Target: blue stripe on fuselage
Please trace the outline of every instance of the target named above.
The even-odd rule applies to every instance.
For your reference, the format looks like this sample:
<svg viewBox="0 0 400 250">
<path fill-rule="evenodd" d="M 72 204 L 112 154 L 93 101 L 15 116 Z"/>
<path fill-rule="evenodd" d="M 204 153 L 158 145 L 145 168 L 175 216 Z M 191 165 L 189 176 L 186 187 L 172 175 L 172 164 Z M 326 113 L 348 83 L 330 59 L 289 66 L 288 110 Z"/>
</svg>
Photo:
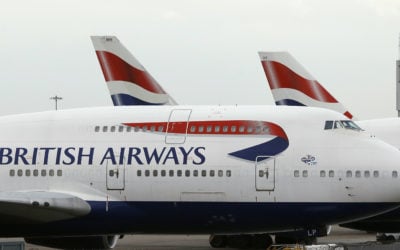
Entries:
<svg viewBox="0 0 400 250">
<path fill-rule="evenodd" d="M 34 224 L 8 225 L 0 220 L 0 236 L 6 237 L 62 235 L 92 235 L 142 233 L 151 234 L 166 234 L 177 233 L 182 234 L 264 232 L 273 232 L 295 228 L 308 227 L 317 225 L 336 224 L 340 221 L 353 220 L 356 213 L 362 217 L 394 209 L 399 204 L 389 203 L 298 203 L 276 202 L 266 203 L 244 202 L 108 202 L 90 201 L 89 203 L 92 209 L 90 215 L 66 221 L 40 224 Z"/>
<path fill-rule="evenodd" d="M 284 151 L 289 145 L 289 144 L 288 140 L 278 137 L 264 143 L 240 150 L 230 153 L 228 154 L 230 155 L 239 158 L 251 161 L 256 161 L 258 156 L 274 156 Z M 266 157 L 257 160 L 259 161 L 268 159 L 270 157 Z"/>
</svg>

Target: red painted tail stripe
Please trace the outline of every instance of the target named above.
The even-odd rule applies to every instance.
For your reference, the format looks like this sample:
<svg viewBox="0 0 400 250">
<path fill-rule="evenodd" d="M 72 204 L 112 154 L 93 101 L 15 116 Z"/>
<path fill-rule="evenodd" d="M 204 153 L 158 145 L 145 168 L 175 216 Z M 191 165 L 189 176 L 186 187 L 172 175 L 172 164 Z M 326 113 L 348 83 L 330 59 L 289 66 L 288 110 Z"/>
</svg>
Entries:
<svg viewBox="0 0 400 250">
<path fill-rule="evenodd" d="M 338 102 L 334 97 L 330 95 L 328 91 L 317 82 L 319 81 L 306 79 L 299 75 L 294 72 L 283 64 L 273 61 L 262 61 L 262 65 L 264 69 L 266 75 L 271 89 L 288 88 L 295 89 L 318 101 L 332 103 L 336 103 Z"/>
<path fill-rule="evenodd" d="M 113 54 L 106 51 L 96 51 L 97 56 L 99 61 L 106 81 L 123 81 L 130 82 L 136 84 L 149 91 L 154 93 L 161 94 L 167 94 L 161 87 L 154 79 L 151 75 L 144 71 L 135 68 L 123 60 L 119 57 Z"/>
</svg>

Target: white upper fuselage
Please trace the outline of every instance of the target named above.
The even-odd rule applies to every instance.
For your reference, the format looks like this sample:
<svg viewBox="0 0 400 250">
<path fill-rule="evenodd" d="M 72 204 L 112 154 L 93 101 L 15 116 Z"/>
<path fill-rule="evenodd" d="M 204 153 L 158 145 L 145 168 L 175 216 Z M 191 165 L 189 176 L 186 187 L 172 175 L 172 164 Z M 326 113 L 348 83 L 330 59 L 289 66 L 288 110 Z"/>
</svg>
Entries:
<svg viewBox="0 0 400 250">
<path fill-rule="evenodd" d="M 0 118 L 0 128 L 1 191 L 30 190 L 56 191 L 72 194 L 85 200 L 158 201 L 313 202 L 387 202 L 400 201 L 400 196 L 388 191 L 397 184 L 391 174 L 400 158 L 395 149 L 361 132 L 341 130 L 324 130 L 325 120 L 344 120 L 343 115 L 322 109 L 264 106 L 194 106 L 164 107 L 115 107 L 82 109 L 9 116 Z M 277 136 L 271 134 L 226 133 L 222 131 L 218 133 L 207 133 L 205 124 L 204 132 L 190 133 L 191 125 L 198 121 L 222 123 L 235 120 L 273 123 L 282 128 L 288 139 L 288 147 L 267 160 L 250 160 L 230 155 L 230 153 L 262 144 Z M 169 133 L 165 130 L 171 120 L 187 121 L 187 134 Z M 164 132 L 150 131 L 152 124 L 164 125 Z M 141 129 L 135 132 L 134 124 L 148 124 L 145 132 Z M 301 160 L 305 157 L 314 157 L 310 163 Z M 352 171 L 352 178 L 346 178 L 346 171 Z M 361 171 L 361 178 L 355 178 L 355 171 Z M 364 177 L 364 171 L 370 171 L 370 177 Z M 174 110 L 178 110 L 177 117 L 172 118 Z M 128 126 L 122 124 L 132 124 L 128 133 Z M 34 176 L 34 170 L 38 170 L 38 176 Z M 373 175 L 374 171 L 378 171 L 378 177 Z M 271 156 L 261 152 L 260 156 Z M 49 176 L 52 169 L 55 176 Z M 168 175 L 170 171 L 174 171 L 173 176 Z M 61 174 L 57 176 L 58 169 Z"/>
</svg>

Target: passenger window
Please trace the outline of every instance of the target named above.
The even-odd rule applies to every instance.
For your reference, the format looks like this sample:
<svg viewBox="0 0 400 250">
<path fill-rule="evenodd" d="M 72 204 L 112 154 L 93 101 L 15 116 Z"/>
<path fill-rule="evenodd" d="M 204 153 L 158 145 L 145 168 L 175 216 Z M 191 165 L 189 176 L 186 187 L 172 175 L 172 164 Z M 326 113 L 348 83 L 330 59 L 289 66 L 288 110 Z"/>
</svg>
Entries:
<svg viewBox="0 0 400 250">
<path fill-rule="evenodd" d="M 215 126 L 214 129 L 215 132 L 218 133 L 219 133 L 220 129 L 220 126 Z"/>
<path fill-rule="evenodd" d="M 163 126 L 159 126 L 158 128 L 158 132 L 163 132 L 164 128 Z"/>
<path fill-rule="evenodd" d="M 229 177 L 231 177 L 231 170 L 227 170 L 226 172 L 226 176 Z"/>
<path fill-rule="evenodd" d="M 198 170 L 194 170 L 193 172 L 193 176 L 197 177 L 198 175 Z"/>
<path fill-rule="evenodd" d="M 320 173 L 320 177 L 326 177 L 326 172 L 323 170 L 321 170 Z"/>
<path fill-rule="evenodd" d="M 174 176 L 174 170 L 169 170 L 169 176 L 172 177 Z"/>
<path fill-rule="evenodd" d="M 182 176 L 182 170 L 178 170 L 177 172 L 177 176 L 180 177 Z"/>
<path fill-rule="evenodd" d="M 31 170 L 27 169 L 26 171 L 25 169 L 25 175 L 29 177 L 31 174 Z"/>
<path fill-rule="evenodd" d="M 57 176 L 62 176 L 62 170 L 57 170 Z"/>
<path fill-rule="evenodd" d="M 206 177 L 207 175 L 207 171 L 206 170 L 202 170 L 201 174 L 202 172 L 202 177 Z"/>
<path fill-rule="evenodd" d="M 357 170 L 355 173 L 355 177 L 358 178 L 362 177 L 361 176 L 361 171 Z"/>
<path fill-rule="evenodd" d="M 141 170 L 137 170 L 137 176 L 140 177 L 141 177 L 142 173 Z"/>
<path fill-rule="evenodd" d="M 33 171 L 33 176 L 38 176 L 38 172 L 40 172 L 36 169 L 34 170 Z"/>
<path fill-rule="evenodd" d="M 185 170 L 185 175 L 186 177 L 190 177 L 190 170 Z"/>
<path fill-rule="evenodd" d="M 261 133 L 261 128 L 262 127 L 258 126 L 256 128 L 256 133 L 259 134 Z"/>
<path fill-rule="evenodd" d="M 126 132 L 131 132 L 132 128 L 133 127 L 127 126 L 126 128 Z"/>
<path fill-rule="evenodd" d="M 240 126 L 239 128 L 239 132 L 242 133 L 245 131 L 245 127 L 244 126 Z"/>
<path fill-rule="evenodd" d="M 190 128 L 190 132 L 193 133 L 196 131 L 196 126 L 191 126 Z"/>
<path fill-rule="evenodd" d="M 218 170 L 218 177 L 223 177 L 223 171 L 222 170 Z"/>
<path fill-rule="evenodd" d="M 253 127 L 248 127 L 247 129 L 247 133 L 252 133 L 253 131 Z"/>
<path fill-rule="evenodd" d="M 164 177 L 166 176 L 166 170 L 161 170 L 161 176 Z"/>
<path fill-rule="evenodd" d="M 10 176 L 15 176 L 15 170 L 13 169 L 11 169 L 9 173 Z"/>
<path fill-rule="evenodd" d="M 374 171 L 373 174 L 374 177 L 377 178 L 379 177 L 379 171 Z"/>
<path fill-rule="evenodd" d="M 300 173 L 299 175 L 299 170 L 295 170 L 294 173 L 294 177 L 299 177 Z"/>
<path fill-rule="evenodd" d="M 215 175 L 215 171 L 214 170 L 210 170 L 210 177 L 214 177 Z"/>
<path fill-rule="evenodd" d="M 236 131 L 236 126 L 231 126 L 231 132 L 235 133 Z"/>
<path fill-rule="evenodd" d="M 204 131 L 204 126 L 199 126 L 198 131 L 199 133 L 203 133 Z"/>
<path fill-rule="evenodd" d="M 212 131 L 212 126 L 207 126 L 206 131 L 207 133 L 211 133 Z"/>
<path fill-rule="evenodd" d="M 115 132 L 116 129 L 115 126 L 111 126 L 110 128 L 110 132 Z"/>
<path fill-rule="evenodd" d="M 145 170 L 145 176 L 148 177 L 150 176 L 150 171 L 149 170 Z"/>
<path fill-rule="evenodd" d="M 397 178 L 398 176 L 398 175 L 397 171 L 392 171 L 392 178 Z"/>
<path fill-rule="evenodd" d="M 223 131 L 224 133 L 228 132 L 228 126 L 223 126 Z"/>
<path fill-rule="evenodd" d="M 143 132 L 146 132 L 147 130 L 147 126 L 143 126 L 142 129 Z"/>
<path fill-rule="evenodd" d="M 50 170 L 49 171 L 49 176 L 53 177 L 54 175 L 54 170 L 52 169 Z"/>
<path fill-rule="evenodd" d="M 103 132 L 107 132 L 108 131 L 108 127 L 107 126 L 103 126 Z"/>
<path fill-rule="evenodd" d="M 264 128 L 263 126 L 263 133 L 269 133 L 269 128 L 265 126 Z"/>
<path fill-rule="evenodd" d="M 109 176 L 112 177 L 114 176 L 114 170 L 109 170 Z"/>
<path fill-rule="evenodd" d="M 346 173 L 346 177 L 351 178 L 352 176 L 352 171 L 348 170 Z"/>
<path fill-rule="evenodd" d="M 100 131 L 100 127 L 99 126 L 95 126 L 95 132 L 99 132 Z"/>
<path fill-rule="evenodd" d="M 259 170 L 259 177 L 264 177 L 264 171 L 263 170 Z"/>
<path fill-rule="evenodd" d="M 139 126 L 135 126 L 134 128 L 134 132 L 139 132 L 140 128 Z"/>
<path fill-rule="evenodd" d="M 17 175 L 21 177 L 23 174 L 23 172 L 20 168 L 17 172 Z"/>
<path fill-rule="evenodd" d="M 150 129 L 151 132 L 154 132 L 156 127 L 155 126 L 151 126 Z"/>
<path fill-rule="evenodd" d="M 369 178 L 370 176 L 370 171 L 364 171 L 364 176 L 365 178 Z"/>
<path fill-rule="evenodd" d="M 334 172 L 335 171 L 331 170 L 329 172 L 329 177 L 332 178 L 334 177 Z"/>
<path fill-rule="evenodd" d="M 124 128 L 123 126 L 119 126 L 118 128 L 118 132 L 123 132 Z M 126 127 L 129 128 L 131 127 Z"/>
<path fill-rule="evenodd" d="M 157 170 L 153 170 L 153 176 L 156 177 L 158 176 L 158 171 Z"/>
<path fill-rule="evenodd" d="M 307 170 L 303 170 L 302 175 L 304 177 L 308 177 L 308 171 Z"/>
<path fill-rule="evenodd" d="M 46 176 L 46 170 L 41 170 L 41 176 L 44 176 L 42 177 Z"/>
</svg>

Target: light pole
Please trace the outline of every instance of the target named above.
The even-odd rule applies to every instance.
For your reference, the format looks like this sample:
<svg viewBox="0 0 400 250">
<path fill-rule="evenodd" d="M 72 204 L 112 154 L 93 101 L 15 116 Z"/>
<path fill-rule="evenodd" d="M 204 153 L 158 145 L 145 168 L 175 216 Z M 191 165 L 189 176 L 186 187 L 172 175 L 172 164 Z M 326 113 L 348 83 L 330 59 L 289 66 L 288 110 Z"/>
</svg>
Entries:
<svg viewBox="0 0 400 250">
<path fill-rule="evenodd" d="M 56 95 L 52 97 L 50 97 L 50 100 L 54 100 L 55 102 L 55 110 L 58 110 L 58 101 L 63 99 L 63 98 Z"/>
</svg>

